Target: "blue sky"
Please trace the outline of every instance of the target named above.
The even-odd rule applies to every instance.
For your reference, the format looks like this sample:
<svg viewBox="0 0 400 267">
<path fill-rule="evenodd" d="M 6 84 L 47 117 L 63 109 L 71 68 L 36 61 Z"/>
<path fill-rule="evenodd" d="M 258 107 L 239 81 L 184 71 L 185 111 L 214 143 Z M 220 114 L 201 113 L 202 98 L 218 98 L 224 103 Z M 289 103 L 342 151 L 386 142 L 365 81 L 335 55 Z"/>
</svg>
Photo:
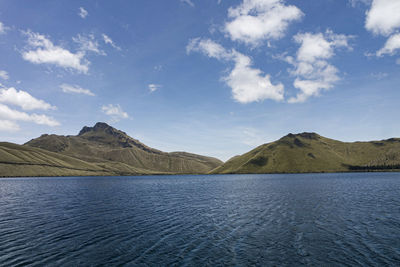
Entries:
<svg viewBox="0 0 400 267">
<path fill-rule="evenodd" d="M 0 141 L 23 143 L 44 133 L 75 135 L 84 125 L 91 126 L 100 121 L 106 122 L 148 145 L 166 151 L 185 151 L 227 159 L 264 143 L 273 141 L 290 132 L 312 131 L 328 137 L 345 141 L 376 140 L 399 136 L 400 62 L 400 0 L 304 0 L 300 1 L 266 0 L 225 0 L 67 1 L 11 1 L 0 1 Z"/>
</svg>

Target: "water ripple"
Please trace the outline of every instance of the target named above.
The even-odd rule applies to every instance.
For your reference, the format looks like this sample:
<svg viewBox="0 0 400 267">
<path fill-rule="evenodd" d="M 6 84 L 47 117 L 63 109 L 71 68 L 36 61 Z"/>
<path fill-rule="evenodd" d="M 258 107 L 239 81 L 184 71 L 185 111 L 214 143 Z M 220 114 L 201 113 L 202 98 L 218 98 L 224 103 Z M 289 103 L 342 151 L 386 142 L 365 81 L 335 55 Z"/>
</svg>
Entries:
<svg viewBox="0 0 400 267">
<path fill-rule="evenodd" d="M 185 266 L 201 265 L 206 266 L 294 266 L 351 265 L 366 266 L 399 266 L 400 259 L 400 173 L 370 173 L 366 174 L 254 175 L 134 177 L 40 178 L 0 179 L 0 266 L 113 266 L 152 266 L 156 265 Z"/>
</svg>

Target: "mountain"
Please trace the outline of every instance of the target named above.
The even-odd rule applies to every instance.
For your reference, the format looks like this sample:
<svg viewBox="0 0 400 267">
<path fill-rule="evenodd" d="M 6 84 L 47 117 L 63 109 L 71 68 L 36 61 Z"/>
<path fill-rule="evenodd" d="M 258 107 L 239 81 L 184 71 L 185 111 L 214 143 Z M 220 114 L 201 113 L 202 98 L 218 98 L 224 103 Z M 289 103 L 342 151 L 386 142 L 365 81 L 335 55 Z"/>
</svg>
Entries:
<svg viewBox="0 0 400 267">
<path fill-rule="evenodd" d="M 124 132 L 116 129 L 105 123 L 98 122 L 94 127 L 83 127 L 77 136 L 43 135 L 26 143 L 24 146 L 38 148 L 59 154 L 71 157 L 109 169 L 110 165 L 121 164 L 130 168 L 135 168 L 136 173 L 141 173 L 145 174 L 152 173 L 175 174 L 200 174 L 208 172 L 222 164 L 223 162 L 215 158 L 182 152 L 176 152 L 168 153 L 149 147 L 135 139 L 129 136 Z"/>
<path fill-rule="evenodd" d="M 395 138 L 379 141 L 346 143 L 323 137 L 315 133 L 301 133 L 299 134 L 289 134 L 274 142 L 264 144 L 240 156 L 235 156 L 219 167 L 210 172 L 214 174 L 235 173 L 296 173 L 319 172 L 371 171 L 378 170 L 391 170 L 395 169 L 400 170 L 400 138 Z"/>
<path fill-rule="evenodd" d="M 153 174 L 145 170 L 141 170 L 122 163 L 115 163 L 99 164 L 86 162 L 75 158 L 37 148 L 9 143 L 4 142 L 0 142 L 0 176 L 5 177 L 43 176 L 81 176 L 104 175 L 148 174 Z"/>
<path fill-rule="evenodd" d="M 184 152 L 175 152 L 167 153 L 147 146 L 123 132 L 103 123 L 98 123 L 93 127 L 84 127 L 77 136 L 43 135 L 22 145 L 0 142 L 0 176 L 66 176 L 111 175 L 172 174 L 199 174 L 210 173 L 214 174 L 237 173 L 295 173 L 318 172 L 370 171 L 385 170 L 400 170 L 400 138 L 393 138 L 379 141 L 363 142 L 342 142 L 324 137 L 314 133 L 289 134 L 276 141 L 262 145 L 245 154 L 233 157 L 225 163 L 217 159 Z"/>
</svg>

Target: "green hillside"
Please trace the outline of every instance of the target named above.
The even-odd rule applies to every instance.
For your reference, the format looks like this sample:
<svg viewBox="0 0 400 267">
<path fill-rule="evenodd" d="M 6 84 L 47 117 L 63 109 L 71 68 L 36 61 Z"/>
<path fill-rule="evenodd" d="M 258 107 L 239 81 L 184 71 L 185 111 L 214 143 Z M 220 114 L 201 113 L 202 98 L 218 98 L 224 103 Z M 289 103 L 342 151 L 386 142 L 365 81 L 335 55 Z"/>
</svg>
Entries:
<svg viewBox="0 0 400 267">
<path fill-rule="evenodd" d="M 84 127 L 77 136 L 43 135 L 26 143 L 25 146 L 38 148 L 79 159 L 83 161 L 96 164 L 96 166 L 103 166 L 109 170 L 111 163 L 115 165 L 114 170 L 117 170 L 122 163 L 125 168 L 135 168 L 140 173 L 144 173 L 199 174 L 206 173 L 222 164 L 220 160 L 213 158 L 182 152 L 167 153 L 149 147 L 135 139 L 132 138 L 125 133 L 114 128 L 104 123 L 98 123 L 93 127 Z"/>
<path fill-rule="evenodd" d="M 238 156 L 232 158 L 222 165 L 210 172 L 215 174 L 232 173 L 295 173 L 318 172 L 370 171 L 379 170 L 389 170 L 400 169 L 400 139 L 395 138 L 379 141 L 346 143 L 323 137 L 315 133 L 303 133 L 299 134 L 290 134 L 274 142 L 265 144 L 258 147 L 245 154 Z"/>
<path fill-rule="evenodd" d="M 0 142 L 0 177 L 13 177 L 36 176 L 88 176 L 111 175 L 130 175 L 153 174 L 165 174 L 161 172 L 155 172 L 133 167 L 123 163 L 106 161 L 101 163 L 93 163 L 87 162 L 68 156 L 48 151 L 42 149 L 3 142 Z"/>
<path fill-rule="evenodd" d="M 93 127 L 84 127 L 77 136 L 44 135 L 30 141 L 23 146 L 9 143 L 0 143 L 0 176 L 75 176 L 98 175 L 129 175 L 152 174 L 198 174 L 211 173 L 215 174 L 232 173 L 293 173 L 361 171 L 400 170 L 400 138 L 395 138 L 379 141 L 346 143 L 323 137 L 315 133 L 290 134 L 274 142 L 262 145 L 245 154 L 233 157 L 225 163 L 214 158 L 183 152 L 166 153 L 149 147 L 124 133 L 104 123 L 98 123 Z"/>
</svg>

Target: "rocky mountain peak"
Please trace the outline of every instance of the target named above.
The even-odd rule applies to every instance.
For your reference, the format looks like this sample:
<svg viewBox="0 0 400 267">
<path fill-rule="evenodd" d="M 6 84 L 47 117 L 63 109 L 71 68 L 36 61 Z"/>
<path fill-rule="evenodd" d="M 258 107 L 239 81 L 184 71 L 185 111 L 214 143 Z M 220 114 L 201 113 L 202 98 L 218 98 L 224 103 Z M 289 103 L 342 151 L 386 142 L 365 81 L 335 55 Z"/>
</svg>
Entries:
<svg viewBox="0 0 400 267">
<path fill-rule="evenodd" d="M 92 127 L 84 126 L 77 136 L 86 139 L 90 141 L 94 141 L 105 144 L 111 146 L 117 147 L 126 148 L 136 147 L 145 151 L 158 154 L 162 153 L 161 151 L 151 148 L 145 145 L 138 140 L 133 138 L 129 136 L 124 132 L 116 129 L 106 123 L 102 122 L 98 122 Z"/>
<path fill-rule="evenodd" d="M 311 139 L 315 140 L 319 138 L 320 137 L 317 133 L 311 132 L 305 132 L 301 133 L 295 134 L 290 133 L 284 137 L 294 138 L 301 137 L 307 139 Z"/>
<path fill-rule="evenodd" d="M 78 135 L 80 136 L 86 133 L 91 132 L 104 132 L 111 135 L 125 135 L 127 134 L 114 128 L 106 123 L 102 122 L 98 122 L 92 127 L 84 126 Z"/>
</svg>

